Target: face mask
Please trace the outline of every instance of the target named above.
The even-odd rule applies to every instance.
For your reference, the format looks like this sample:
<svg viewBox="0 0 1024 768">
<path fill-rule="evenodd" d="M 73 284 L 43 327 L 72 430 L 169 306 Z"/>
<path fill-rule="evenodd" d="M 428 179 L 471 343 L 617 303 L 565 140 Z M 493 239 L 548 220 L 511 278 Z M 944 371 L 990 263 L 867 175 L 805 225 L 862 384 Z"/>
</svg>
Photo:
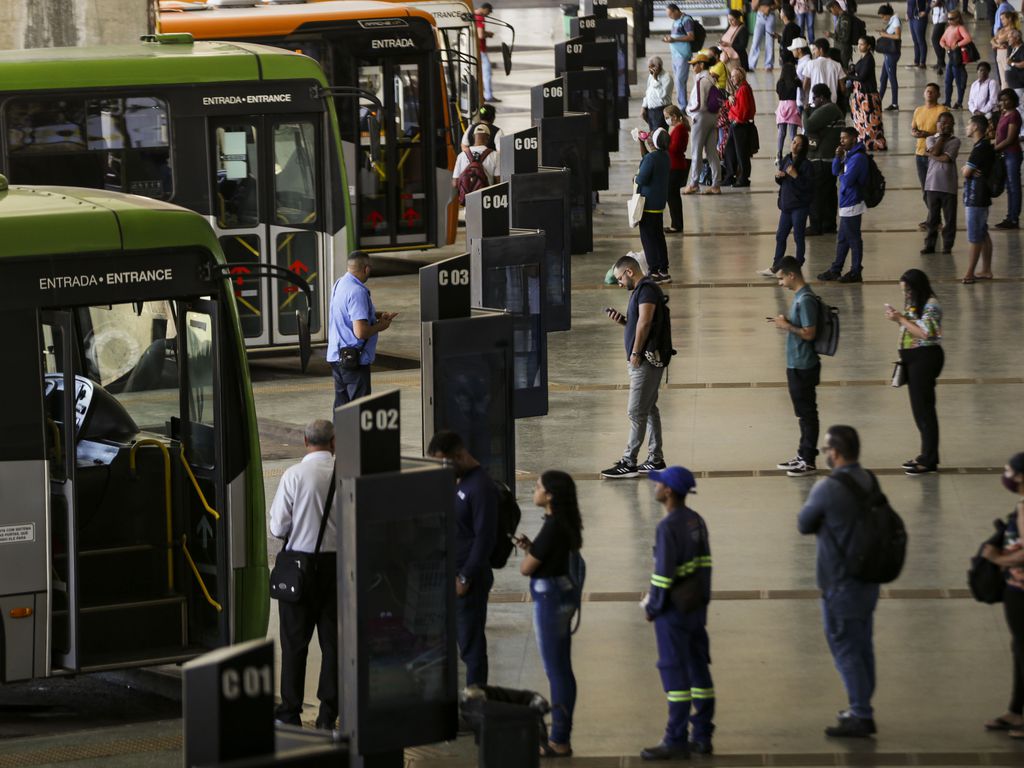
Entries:
<svg viewBox="0 0 1024 768">
<path fill-rule="evenodd" d="M 1020 494 L 1020 483 L 1015 480 L 1013 476 L 1006 476 L 1005 474 L 1001 476 L 1002 484 L 1008 491 L 1014 494 Z"/>
<path fill-rule="evenodd" d="M 832 457 L 830 453 L 826 458 L 826 463 L 829 469 L 834 469 L 834 462 Z"/>
</svg>

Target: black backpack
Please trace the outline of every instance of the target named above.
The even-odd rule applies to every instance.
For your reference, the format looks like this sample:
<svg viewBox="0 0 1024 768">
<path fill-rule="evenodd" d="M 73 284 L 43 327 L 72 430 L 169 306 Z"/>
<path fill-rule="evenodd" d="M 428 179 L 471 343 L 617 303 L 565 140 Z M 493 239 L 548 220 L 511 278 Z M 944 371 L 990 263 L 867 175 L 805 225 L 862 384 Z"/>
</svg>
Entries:
<svg viewBox="0 0 1024 768">
<path fill-rule="evenodd" d="M 500 482 L 496 482 L 498 497 L 498 516 L 497 533 L 494 546 L 489 557 L 490 566 L 496 569 L 504 567 L 515 548 L 513 538 L 521 519 L 521 511 L 514 495 L 508 486 Z"/>
<path fill-rule="evenodd" d="M 816 333 L 813 343 L 815 352 L 820 355 L 832 356 L 836 354 L 840 336 L 840 321 L 838 308 L 826 304 L 821 297 L 812 292 L 818 306 L 818 316 L 816 322 Z"/>
<path fill-rule="evenodd" d="M 1007 523 L 998 519 L 993 522 L 996 532 L 991 536 L 980 546 L 976 555 L 971 558 L 970 565 L 967 574 L 967 579 L 969 590 L 976 601 L 986 604 L 996 604 L 1002 602 L 1005 588 L 1005 579 L 1001 567 L 981 556 L 981 551 L 986 545 L 991 544 L 1001 548 Z"/>
<path fill-rule="evenodd" d="M 866 182 L 862 190 L 863 197 L 865 205 L 869 208 L 877 207 L 883 199 L 886 191 L 886 181 L 884 176 L 881 172 L 873 156 L 867 154 L 868 162 L 868 173 Z"/>
<path fill-rule="evenodd" d="M 657 289 L 659 300 L 656 305 L 650 333 L 644 347 L 644 356 L 648 363 L 655 367 L 661 368 L 669 365 L 672 357 L 677 353 L 672 344 L 670 313 L 668 306 L 668 297 L 654 282 L 650 283 Z"/>
<path fill-rule="evenodd" d="M 903 521 L 892 508 L 879 486 L 874 474 L 869 472 L 872 484 L 871 490 L 865 491 L 856 480 L 843 471 L 828 476 L 849 490 L 855 497 L 862 513 L 857 519 L 845 550 L 836 542 L 837 549 L 843 552 L 848 575 L 857 580 L 868 583 L 881 584 L 892 582 L 898 577 L 904 564 L 908 537 Z"/>
<path fill-rule="evenodd" d="M 689 16 L 692 26 L 693 39 L 691 42 L 691 50 L 696 52 L 704 48 L 704 44 L 706 40 L 707 33 L 705 28 L 696 17 Z"/>
<path fill-rule="evenodd" d="M 850 15 L 851 43 L 852 45 L 856 45 L 859 40 L 867 36 L 867 30 L 866 23 L 860 18 L 852 13 Z"/>
<path fill-rule="evenodd" d="M 569 555 L 568 562 L 568 577 L 572 585 L 572 595 L 575 611 L 575 623 L 571 630 L 571 634 L 575 634 L 578 630 L 581 622 L 582 604 L 582 599 L 586 575 L 586 562 L 582 556 L 580 550 L 572 550 Z"/>
<path fill-rule="evenodd" d="M 1004 193 L 1006 186 L 1006 170 L 1004 158 L 1002 153 L 996 153 L 988 177 L 987 181 L 991 198 L 996 198 Z"/>
</svg>

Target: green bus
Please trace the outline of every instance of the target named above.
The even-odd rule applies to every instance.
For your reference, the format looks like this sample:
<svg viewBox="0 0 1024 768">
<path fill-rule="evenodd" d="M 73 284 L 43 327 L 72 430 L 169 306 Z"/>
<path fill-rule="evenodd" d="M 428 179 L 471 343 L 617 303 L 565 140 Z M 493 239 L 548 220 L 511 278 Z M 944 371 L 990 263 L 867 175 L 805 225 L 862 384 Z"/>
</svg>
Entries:
<svg viewBox="0 0 1024 768">
<path fill-rule="evenodd" d="M 0 171 L 11 183 L 73 186 L 125 192 L 175 203 L 204 215 L 215 230 L 232 271 L 243 332 L 249 348 L 292 346 L 300 340 L 295 311 L 301 304 L 295 285 L 273 281 L 252 266 L 254 262 L 291 271 L 309 281 L 313 294 L 310 328 L 313 343 L 325 343 L 330 286 L 344 273 L 347 254 L 353 246 L 348 222 L 349 198 L 334 103 L 319 65 L 308 57 L 279 49 L 243 43 L 194 42 L 188 34 L 153 35 L 138 44 L 98 48 L 48 49 L 0 52 Z"/>
<path fill-rule="evenodd" d="M 0 380 L 0 394 L 7 405 L 0 413 L 0 682 L 185 660 L 227 643 L 265 636 L 269 612 L 264 490 L 255 411 L 233 282 L 218 239 L 201 215 L 164 202 L 105 190 L 12 186 L 0 175 L 0 322 L 4 323 L 7 372 Z"/>
</svg>

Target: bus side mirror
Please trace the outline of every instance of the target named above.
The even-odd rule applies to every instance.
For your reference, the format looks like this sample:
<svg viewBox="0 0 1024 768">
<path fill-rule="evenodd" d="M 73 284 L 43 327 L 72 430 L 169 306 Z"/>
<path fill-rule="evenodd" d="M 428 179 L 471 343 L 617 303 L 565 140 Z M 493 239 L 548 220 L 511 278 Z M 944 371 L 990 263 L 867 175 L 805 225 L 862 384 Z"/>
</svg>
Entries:
<svg viewBox="0 0 1024 768">
<path fill-rule="evenodd" d="M 377 163 L 380 159 L 380 124 L 378 118 L 372 113 L 367 116 L 367 128 L 370 145 L 370 152 L 372 161 Z"/>
<path fill-rule="evenodd" d="M 308 318 L 308 313 L 297 309 L 296 316 L 298 334 L 300 363 L 301 371 L 305 373 L 312 354 L 311 336 Z"/>
<path fill-rule="evenodd" d="M 507 43 L 503 42 L 501 44 L 501 48 L 504 70 L 506 76 L 510 75 L 512 70 L 512 51 L 510 47 Z"/>
</svg>

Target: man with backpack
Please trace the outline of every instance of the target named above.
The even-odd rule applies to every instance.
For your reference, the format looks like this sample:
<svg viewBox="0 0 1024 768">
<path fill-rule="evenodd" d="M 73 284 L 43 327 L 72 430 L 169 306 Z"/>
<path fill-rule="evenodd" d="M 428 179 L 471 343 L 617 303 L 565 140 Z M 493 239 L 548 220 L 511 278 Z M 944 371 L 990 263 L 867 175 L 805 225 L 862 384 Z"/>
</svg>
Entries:
<svg viewBox="0 0 1024 768">
<path fill-rule="evenodd" d="M 706 158 L 710 166 L 712 177 L 712 185 L 706 194 L 721 194 L 721 161 L 717 150 L 718 134 L 718 119 L 723 100 L 715 77 L 707 70 L 713 59 L 707 51 L 699 51 L 689 62 L 695 73 L 695 81 L 686 105 L 686 112 L 691 120 L 690 153 L 691 159 L 691 169 L 688 185 L 682 190 L 682 194 L 695 194 L 698 190 L 698 181 L 702 173 L 703 161 Z"/>
<path fill-rule="evenodd" d="M 663 37 L 663 41 L 669 43 L 672 60 L 673 77 L 675 82 L 676 99 L 680 107 L 686 103 L 690 61 L 693 51 L 702 49 L 706 35 L 703 26 L 692 17 L 682 12 L 677 3 L 671 2 L 666 5 L 666 15 L 672 20 L 671 32 Z M 698 41 L 698 32 L 701 33 Z"/>
<path fill-rule="evenodd" d="M 457 642 L 461 659 L 466 665 L 466 685 L 486 685 L 488 680 L 488 660 L 485 630 L 489 593 L 494 582 L 491 560 L 498 534 L 498 487 L 477 460 L 469 453 L 458 434 L 442 429 L 431 438 L 427 451 L 429 457 L 444 459 L 451 463 L 457 478 L 455 506 L 455 541 Z"/>
<path fill-rule="evenodd" d="M 858 464 L 860 446 L 857 431 L 850 426 L 836 425 L 826 431 L 824 452 L 827 462 L 833 473 L 815 484 L 798 516 L 797 526 L 800 534 L 817 536 L 817 583 L 822 595 L 824 629 L 829 648 L 848 695 L 849 707 L 839 713 L 837 725 L 826 727 L 825 734 L 831 737 L 867 737 L 877 732 L 871 702 L 875 687 L 875 660 L 873 646 L 873 615 L 879 595 L 879 585 L 851 575 L 850 551 L 865 513 L 861 497 L 878 491 L 876 478 Z"/>
<path fill-rule="evenodd" d="M 712 561 L 706 524 L 700 515 L 686 505 L 686 497 L 696 491 L 693 473 L 680 465 L 649 473 L 649 479 L 655 482 L 655 498 L 663 507 L 665 516 L 657 526 L 654 550 L 654 567 L 647 596 L 642 603 L 646 619 L 654 625 L 658 654 L 658 667 L 668 704 L 668 721 L 663 739 L 658 745 L 643 749 L 640 756 L 645 760 L 686 759 L 692 753 L 709 755 L 713 753 L 712 740 L 715 696 L 710 669 L 709 638 L 706 630 L 707 608 L 711 598 Z"/>
<path fill-rule="evenodd" d="M 816 474 L 816 457 L 818 453 L 819 420 L 816 399 L 816 388 L 820 381 L 821 363 L 814 343 L 820 321 L 819 300 L 804 280 L 799 260 L 792 256 L 784 256 L 779 263 L 777 278 L 780 286 L 795 293 L 788 317 L 782 314 L 766 319 L 778 329 L 786 332 L 786 355 L 788 388 L 794 411 L 799 423 L 800 437 L 796 457 L 778 464 L 791 478 Z"/>
<path fill-rule="evenodd" d="M 866 209 L 864 191 L 869 179 L 869 160 L 863 143 L 859 141 L 856 129 L 845 126 L 841 131 L 840 145 L 832 162 L 832 173 L 839 178 L 839 226 L 835 259 L 829 269 L 816 276 L 823 281 L 837 281 L 841 283 L 862 283 L 863 240 L 861 233 L 862 216 Z M 842 274 L 847 255 L 852 251 L 852 260 L 850 272 Z"/>
<path fill-rule="evenodd" d="M 624 339 L 630 380 L 627 413 L 631 427 L 627 445 L 621 459 L 609 468 L 601 472 L 602 479 L 633 478 L 665 467 L 662 449 L 662 427 L 657 403 L 659 386 L 671 354 L 671 336 L 667 300 L 659 286 L 647 275 L 633 256 L 623 256 L 614 265 L 613 274 L 618 285 L 631 292 L 626 315 L 611 308 L 605 310 L 608 317 L 625 328 Z M 637 464 L 639 449 L 649 429 L 647 459 L 641 464 Z"/>
<path fill-rule="evenodd" d="M 498 140 L 502 130 L 495 124 L 496 110 L 492 104 L 485 104 L 480 107 L 475 116 L 475 121 L 469 124 L 461 140 L 461 150 L 472 147 L 475 143 L 473 135 L 476 128 L 480 125 L 484 125 L 489 128 L 490 132 L 487 146 L 493 150 L 497 150 L 499 142 Z"/>
<path fill-rule="evenodd" d="M 480 124 L 473 130 L 474 146 L 464 149 L 457 159 L 453 175 L 453 187 L 458 196 L 460 204 L 464 206 L 466 195 L 497 183 L 500 179 L 500 170 L 498 152 L 491 149 L 488 145 L 491 134 L 489 126 Z"/>
</svg>

